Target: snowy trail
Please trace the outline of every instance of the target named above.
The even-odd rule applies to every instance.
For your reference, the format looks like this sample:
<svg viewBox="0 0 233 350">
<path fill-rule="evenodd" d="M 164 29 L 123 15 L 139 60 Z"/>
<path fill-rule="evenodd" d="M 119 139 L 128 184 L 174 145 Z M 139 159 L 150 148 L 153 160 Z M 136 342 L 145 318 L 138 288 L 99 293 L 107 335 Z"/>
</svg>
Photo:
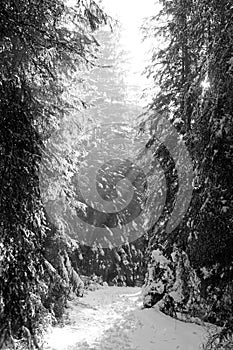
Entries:
<svg viewBox="0 0 233 350">
<path fill-rule="evenodd" d="M 196 350 L 201 349 L 201 344 L 205 338 L 205 330 L 201 327 L 197 325 L 185 323 L 175 320 L 163 314 L 154 308 L 141 310 L 140 288 L 118 287 L 109 287 L 94 292 L 90 292 L 81 299 L 76 299 L 70 303 L 70 315 L 71 323 L 63 328 L 57 327 L 52 328 L 47 338 L 46 350 L 83 350 L 87 349 L 98 350 L 187 350 Z"/>
</svg>

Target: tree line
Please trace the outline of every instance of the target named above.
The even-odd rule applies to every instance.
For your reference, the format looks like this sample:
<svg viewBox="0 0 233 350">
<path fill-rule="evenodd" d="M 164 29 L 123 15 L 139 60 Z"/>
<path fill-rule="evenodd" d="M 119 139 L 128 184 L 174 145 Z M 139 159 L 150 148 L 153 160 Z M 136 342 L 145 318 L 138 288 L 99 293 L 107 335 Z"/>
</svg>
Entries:
<svg viewBox="0 0 233 350">
<path fill-rule="evenodd" d="M 93 64 L 97 42 L 92 34 L 102 23 L 106 23 L 107 19 L 104 13 L 94 1 L 78 1 L 74 7 L 69 7 L 61 0 L 28 1 L 8 0 L 0 3 L 0 72 L 0 114 L 1 118 L 0 153 L 1 194 L 0 217 L 0 248 L 1 252 L 0 265 L 0 348 L 4 345 L 14 346 L 17 340 L 26 339 L 28 345 L 38 347 L 42 323 L 61 317 L 70 288 L 77 289 L 81 282 L 68 256 L 74 250 L 73 243 L 50 223 L 43 206 L 39 183 L 40 164 L 45 148 L 45 144 L 67 111 L 78 107 L 64 100 L 65 86 L 64 79 L 68 79 L 81 67 Z M 79 98 L 79 105 L 84 102 Z"/>
<path fill-rule="evenodd" d="M 157 265 L 152 253 L 160 245 L 164 255 L 171 259 L 171 255 L 179 250 L 180 262 L 177 267 L 180 281 L 183 286 L 182 305 L 193 315 L 222 326 L 222 332 L 209 341 L 207 348 L 226 349 L 233 347 L 229 337 L 232 331 L 232 259 L 233 255 L 232 198 L 232 161 L 233 123 L 232 119 L 233 107 L 232 93 L 233 81 L 232 66 L 233 27 L 232 22 L 233 10 L 231 1 L 180 0 L 174 1 L 159 0 L 161 10 L 158 15 L 150 18 L 144 25 L 144 33 L 163 43 L 154 49 L 152 63 L 147 69 L 147 74 L 153 77 L 156 91 L 149 108 L 153 142 L 153 114 L 155 125 L 160 115 L 166 115 L 183 139 L 192 159 L 194 175 L 192 200 L 188 210 L 180 225 L 172 233 L 167 234 L 164 225 L 151 235 L 149 246 L 149 258 L 155 269 Z M 146 283 L 153 286 L 153 278 Z M 195 282 L 190 275 L 194 273 L 196 277 Z M 173 193 L 177 191 L 174 186 Z"/>
<path fill-rule="evenodd" d="M 61 320 L 67 300 L 71 292 L 78 294 L 82 283 L 78 273 L 90 274 L 97 271 L 101 276 L 108 271 L 110 280 L 118 272 L 126 275 L 128 284 L 133 283 L 132 275 L 144 276 L 147 268 L 145 283 L 147 296 L 157 289 L 159 276 L 166 286 L 166 294 L 179 291 L 181 296 L 175 307 L 205 321 L 209 321 L 223 327 L 221 331 L 208 341 L 207 348 L 230 349 L 232 329 L 232 255 L 233 251 L 232 202 L 232 145 L 233 139 L 232 116 L 233 108 L 232 95 L 233 63 L 233 8 L 230 0 L 193 0 L 159 1 L 162 9 L 158 16 L 152 16 L 144 26 L 145 37 L 156 38 L 151 64 L 147 69 L 147 74 L 153 76 L 155 89 L 152 100 L 145 114 L 145 121 L 140 125 L 142 130 L 148 123 L 151 128 L 151 138 L 148 143 L 153 150 L 155 158 L 162 158 L 171 185 L 165 210 L 158 229 L 153 227 L 137 242 L 104 253 L 100 246 L 92 249 L 81 245 L 68 235 L 70 216 L 59 228 L 48 217 L 42 200 L 40 172 L 42 166 L 44 170 L 45 189 L 50 186 L 50 174 L 57 167 L 60 176 L 64 167 L 76 167 L 79 158 L 71 161 L 68 156 L 61 151 L 53 162 L 46 146 L 66 115 L 86 107 L 82 81 L 78 72 L 94 66 L 99 45 L 93 32 L 108 22 L 108 17 L 95 2 L 78 0 L 75 7 L 69 7 L 61 0 L 28 1 L 8 0 L 0 3 L 0 90 L 1 129 L 0 138 L 0 170 L 1 178 L 0 233 L 0 347 L 6 344 L 14 345 L 18 339 L 26 339 L 28 345 L 39 348 L 44 323 Z M 160 115 L 166 116 L 185 142 L 192 160 L 194 175 L 192 200 L 185 216 L 179 226 L 167 235 L 166 227 L 178 188 L 174 162 L 164 148 L 158 148 L 156 141 L 156 126 Z M 74 99 L 68 98 L 67 81 L 74 82 L 80 86 Z M 69 192 L 69 183 L 66 178 L 61 184 Z M 153 215 L 153 207 L 148 212 L 148 221 Z M 164 44 L 160 48 L 157 44 L 158 40 Z M 160 269 L 161 258 L 164 265 Z"/>
</svg>

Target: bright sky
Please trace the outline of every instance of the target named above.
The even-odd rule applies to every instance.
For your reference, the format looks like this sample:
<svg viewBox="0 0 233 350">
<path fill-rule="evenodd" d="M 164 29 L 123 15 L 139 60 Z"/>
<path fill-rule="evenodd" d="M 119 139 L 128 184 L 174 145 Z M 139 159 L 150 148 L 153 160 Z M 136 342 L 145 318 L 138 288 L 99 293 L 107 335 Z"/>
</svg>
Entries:
<svg viewBox="0 0 233 350">
<path fill-rule="evenodd" d="M 127 69 L 127 75 L 124 80 L 129 87 L 129 99 L 138 100 L 138 96 L 141 96 L 143 89 L 151 85 L 150 83 L 142 73 L 150 61 L 151 57 L 150 48 L 151 50 L 151 44 L 148 39 L 146 42 L 142 42 L 143 37 L 140 28 L 143 23 L 143 19 L 154 14 L 155 15 L 158 11 L 158 4 L 156 7 L 156 0 L 99 0 L 107 14 L 114 18 L 119 20 L 123 26 L 123 32 L 119 44 L 120 47 L 129 53 L 130 60 Z M 133 91 L 130 91 L 130 86 L 138 86 L 139 91 L 136 97 Z M 74 5 L 77 0 L 66 0 L 67 5 Z"/>
<path fill-rule="evenodd" d="M 146 1 L 138 0 L 102 0 L 103 5 L 108 13 L 114 17 L 118 17 L 124 24 L 128 24 L 128 26 L 130 26 L 134 25 L 144 17 L 149 16 L 153 13 L 155 0 L 144 0 Z"/>
<path fill-rule="evenodd" d="M 142 43 L 142 34 L 140 30 L 144 18 L 156 14 L 155 0 L 102 0 L 102 3 L 106 12 L 113 17 L 118 19 L 123 25 L 124 31 L 121 40 L 120 45 L 128 51 L 131 58 L 130 65 L 126 79 L 127 83 L 130 85 L 137 85 L 140 89 L 139 95 L 141 95 L 142 90 L 150 83 L 142 74 L 142 72 L 148 64 L 151 57 L 149 53 L 150 49 L 150 42 Z"/>
</svg>

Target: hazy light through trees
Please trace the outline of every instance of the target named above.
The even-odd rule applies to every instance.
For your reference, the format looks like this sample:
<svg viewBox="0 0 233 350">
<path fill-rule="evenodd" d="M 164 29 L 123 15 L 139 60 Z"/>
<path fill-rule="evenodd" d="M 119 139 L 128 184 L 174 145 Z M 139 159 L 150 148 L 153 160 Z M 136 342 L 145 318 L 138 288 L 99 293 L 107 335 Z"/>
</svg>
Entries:
<svg viewBox="0 0 233 350">
<path fill-rule="evenodd" d="M 103 0 L 102 3 L 106 12 L 114 18 L 118 19 L 122 26 L 122 32 L 119 44 L 122 48 L 128 52 L 128 63 L 125 81 L 129 88 L 128 87 L 129 98 L 137 99 L 138 103 L 143 104 L 144 102 L 139 100 L 144 89 L 150 86 L 150 81 L 142 74 L 151 57 L 150 51 L 152 47 L 150 40 L 143 42 L 143 36 L 140 30 L 141 27 L 145 18 L 150 16 L 157 11 L 154 4 L 155 0 L 147 0 L 146 4 L 139 0 L 117 0 L 110 1 L 108 0 Z"/>
</svg>

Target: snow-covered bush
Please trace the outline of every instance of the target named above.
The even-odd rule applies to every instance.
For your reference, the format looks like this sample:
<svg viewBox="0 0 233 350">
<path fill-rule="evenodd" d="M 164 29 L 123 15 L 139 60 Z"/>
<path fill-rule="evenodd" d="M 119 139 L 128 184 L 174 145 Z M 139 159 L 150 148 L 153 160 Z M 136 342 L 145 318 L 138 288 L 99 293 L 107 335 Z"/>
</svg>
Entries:
<svg viewBox="0 0 233 350">
<path fill-rule="evenodd" d="M 161 309 L 163 310 L 170 309 L 170 305 L 174 304 L 174 309 L 181 311 L 188 311 L 195 314 L 194 310 L 196 304 L 200 299 L 200 293 L 199 291 L 200 281 L 190 264 L 188 256 L 185 252 L 179 249 L 175 246 L 170 257 L 166 257 L 162 250 L 158 249 L 152 251 L 144 288 L 143 287 L 144 303 L 144 307 L 150 307 L 154 305 L 163 298 L 165 303 L 161 303 Z"/>
<path fill-rule="evenodd" d="M 174 280 L 174 276 L 171 268 L 172 262 L 165 257 L 160 249 L 152 250 L 151 258 L 146 276 L 145 284 L 143 288 L 143 303 L 144 307 L 151 307 L 163 298 L 165 294 L 170 289 L 172 285 Z"/>
<path fill-rule="evenodd" d="M 203 347 L 203 350 L 232 350 L 233 348 L 233 342 L 232 331 L 231 331 L 229 326 L 226 324 L 222 329 L 222 330 L 214 334 L 215 335 L 211 334 L 207 342 Z"/>
</svg>

